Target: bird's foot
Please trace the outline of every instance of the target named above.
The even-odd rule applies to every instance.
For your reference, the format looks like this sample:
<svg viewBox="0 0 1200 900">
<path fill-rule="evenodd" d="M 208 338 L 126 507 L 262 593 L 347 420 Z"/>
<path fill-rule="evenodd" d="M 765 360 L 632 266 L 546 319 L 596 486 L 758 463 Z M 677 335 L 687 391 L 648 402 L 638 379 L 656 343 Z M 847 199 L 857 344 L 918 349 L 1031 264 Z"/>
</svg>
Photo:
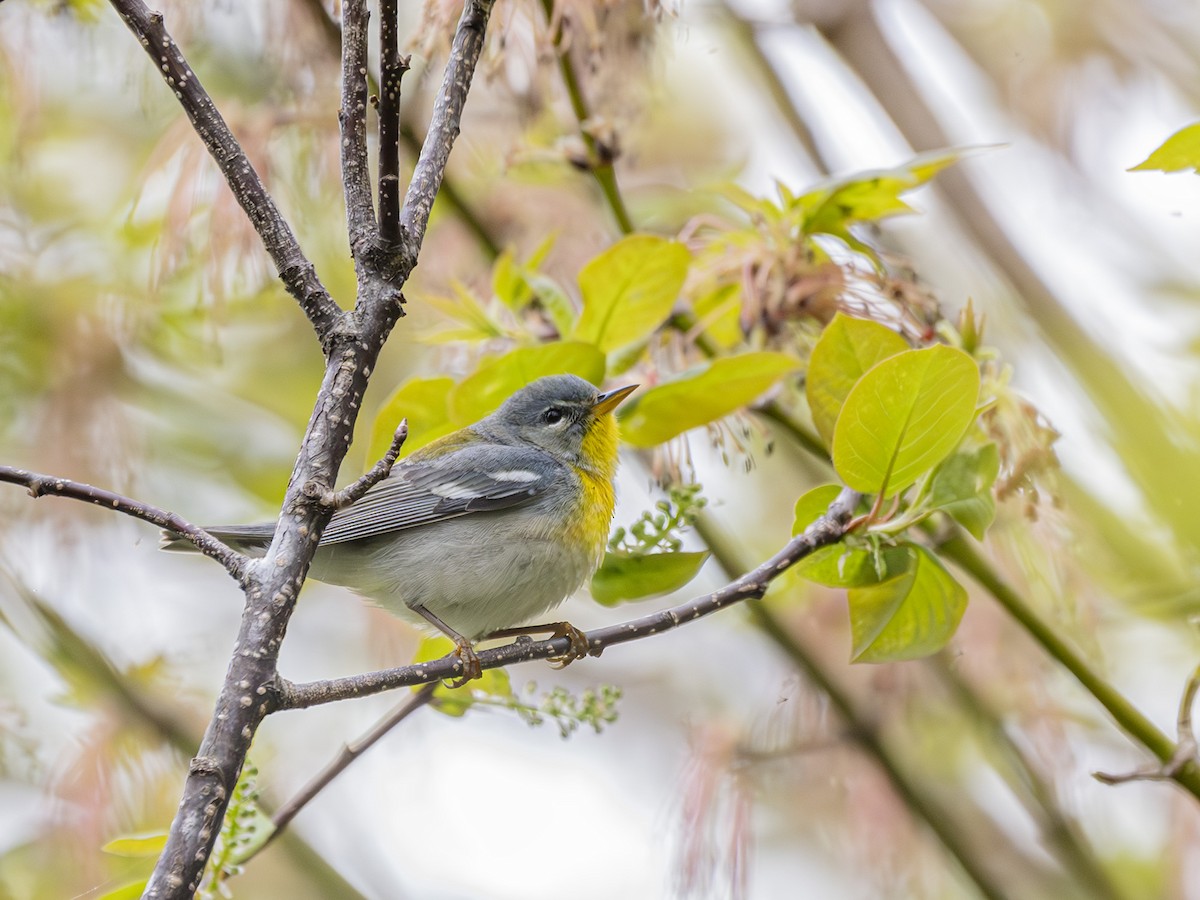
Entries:
<svg viewBox="0 0 1200 900">
<path fill-rule="evenodd" d="M 589 653 L 589 644 L 584 632 L 567 622 L 552 623 L 552 638 L 565 637 L 569 639 L 569 647 L 567 652 L 561 656 L 549 658 L 555 668 L 564 668 L 574 661 L 585 658 Z"/>
<path fill-rule="evenodd" d="M 460 678 L 448 683 L 447 687 L 454 689 L 460 688 L 472 680 L 480 678 L 482 674 L 482 668 L 478 657 L 470 641 L 462 640 L 455 640 L 456 648 L 452 655 L 462 667 L 463 674 Z"/>
</svg>

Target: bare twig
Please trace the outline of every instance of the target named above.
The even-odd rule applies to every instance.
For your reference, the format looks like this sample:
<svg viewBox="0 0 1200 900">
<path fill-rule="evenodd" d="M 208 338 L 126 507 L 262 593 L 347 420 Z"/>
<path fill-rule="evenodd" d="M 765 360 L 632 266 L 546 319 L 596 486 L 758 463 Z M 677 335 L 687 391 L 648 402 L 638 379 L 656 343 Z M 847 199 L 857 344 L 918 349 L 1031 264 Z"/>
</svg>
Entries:
<svg viewBox="0 0 1200 900">
<path fill-rule="evenodd" d="M 143 896 L 151 898 L 191 898 L 198 887 L 236 781 L 257 728 L 273 706 L 279 652 L 299 592 L 322 533 L 333 511 L 308 484 L 333 485 L 349 445 L 368 381 L 386 337 L 403 312 L 401 289 L 418 256 L 428 214 L 418 215 L 419 230 L 406 232 L 402 252 L 380 247 L 375 230 L 365 152 L 366 7 L 360 0 L 345 5 L 347 52 L 342 125 L 351 150 L 343 154 L 343 178 L 359 287 L 354 313 L 341 315 L 325 333 L 326 370 L 287 490 L 276 530 L 263 565 L 248 566 L 245 587 L 246 601 L 230 665 L 201 746 L 192 761 L 168 839 Z M 437 147 L 425 164 L 423 183 L 437 191 L 482 43 L 490 3 L 470 2 L 454 42 L 459 54 L 452 55 L 427 148 Z M 144 9 L 137 0 L 112 0 L 119 10 Z M 178 50 L 166 40 L 172 55 L 190 79 L 191 73 Z"/>
<path fill-rule="evenodd" d="M 778 553 L 752 571 L 720 589 L 677 606 L 622 623 L 585 632 L 589 655 L 598 656 L 608 647 L 668 631 L 739 602 L 762 597 L 771 581 L 797 562 L 821 547 L 835 543 L 844 536 L 853 511 L 861 498 L 856 492 L 844 489 L 830 506 L 827 513 L 794 538 Z M 303 708 L 382 692 L 400 687 L 433 682 L 462 675 L 462 664 L 453 654 L 438 660 L 354 676 L 296 685 L 281 678 L 275 684 L 273 702 L 275 709 Z M 561 637 L 545 641 L 519 640 L 511 644 L 479 652 L 478 658 L 482 669 L 565 655 L 571 647 L 571 638 Z"/>
<path fill-rule="evenodd" d="M 296 299 L 324 345 L 343 312 L 321 283 L 311 262 L 305 257 L 290 227 L 279 212 L 249 160 L 190 66 L 165 28 L 162 14 L 149 10 L 141 0 L 110 0 L 111 4 L 137 38 L 186 112 L 196 132 L 213 158 L 262 241 L 289 293 Z"/>
<path fill-rule="evenodd" d="M 591 114 L 573 63 L 567 49 L 562 46 L 564 22 L 560 11 L 556 12 L 552 0 L 542 0 L 542 6 L 552 33 L 552 39 L 559 65 L 561 75 L 588 154 L 587 166 L 601 190 L 622 234 L 631 234 L 635 229 L 618 186 L 613 165 L 616 157 L 616 147 L 598 141 L 590 128 Z"/>
<path fill-rule="evenodd" d="M 437 195 L 438 202 L 443 203 L 454 213 L 475 239 L 486 257 L 491 261 L 500 255 L 501 249 L 498 240 L 484 223 L 479 213 L 462 195 L 451 177 L 446 174 Z M 341 37 L 340 23 L 331 16 L 321 0 L 298 0 L 316 23 L 329 45 L 340 55 Z M 419 154 L 424 139 L 410 125 L 402 122 L 400 126 L 399 137 L 405 148 L 415 159 Z M 372 78 L 368 76 L 369 89 L 373 83 Z"/>
<path fill-rule="evenodd" d="M 305 484 L 305 493 L 318 499 L 321 504 L 336 510 L 346 508 L 358 500 L 377 484 L 389 476 L 408 435 L 407 418 L 400 423 L 395 432 L 392 443 L 383 457 L 365 474 L 351 484 L 339 491 L 320 488 L 315 481 Z"/>
<path fill-rule="evenodd" d="M 178 534 L 190 541 L 200 552 L 216 560 L 240 583 L 244 582 L 246 572 L 251 560 L 228 546 L 205 530 L 186 521 L 176 513 L 90 485 L 59 477 L 37 473 L 8 466 L 0 466 L 0 481 L 25 486 L 32 497 L 57 496 L 88 502 L 141 520 Z"/>
<path fill-rule="evenodd" d="M 274 828 L 267 840 L 255 848 L 254 852 L 240 861 L 241 865 L 256 855 L 279 836 L 297 814 L 322 790 L 372 746 L 414 712 L 427 704 L 440 685 L 431 682 L 403 700 L 359 738 L 343 747 L 330 762 L 275 812 L 271 819 Z"/>
<path fill-rule="evenodd" d="M 380 33 L 381 59 L 378 113 L 380 138 L 378 197 L 380 237 L 386 247 L 394 245 L 400 240 L 399 212 L 400 208 L 399 159 L 399 146 L 400 98 L 402 77 L 409 70 L 410 58 L 399 54 L 398 45 L 397 0 L 380 0 Z"/>
<path fill-rule="evenodd" d="M 1200 665 L 1197 665 L 1189 677 L 1182 695 L 1177 716 L 1177 743 L 1172 757 L 1164 762 L 1127 773 L 1112 774 L 1099 772 L 1093 773 L 1093 777 L 1104 784 L 1113 785 L 1137 781 L 1165 781 L 1176 780 L 1188 764 L 1200 764 L 1197 752 L 1197 740 L 1193 724 L 1193 709 L 1197 694 L 1200 690 Z"/>
<path fill-rule="evenodd" d="M 401 213 L 401 225 L 405 252 L 415 265 L 416 250 L 422 242 L 434 200 L 441 184 L 451 149 L 460 129 L 462 110 L 473 73 L 483 47 L 486 28 L 494 0 L 467 0 L 454 37 L 442 84 L 436 98 L 429 128 L 410 182 Z"/>
<path fill-rule="evenodd" d="M 363 256 L 373 244 L 377 233 L 375 214 L 372 204 L 370 179 L 368 165 L 366 108 L 368 99 L 367 74 L 368 15 L 366 0 L 346 0 L 343 6 L 342 51 L 342 95 L 339 119 L 341 134 L 341 158 L 350 248 L 356 263 L 360 263 Z"/>
<path fill-rule="evenodd" d="M 1006 900 L 1010 895 L 1004 883 L 983 865 L 978 853 L 974 852 L 948 810 L 920 789 L 917 783 L 898 762 L 896 756 L 847 692 L 817 663 L 813 654 L 796 639 L 770 611 L 764 603 L 749 604 L 751 614 L 765 633 L 769 635 L 803 674 L 827 696 L 843 720 L 851 724 L 848 734 L 883 771 L 897 794 L 911 811 L 930 828 L 983 896 L 991 900 Z"/>
</svg>

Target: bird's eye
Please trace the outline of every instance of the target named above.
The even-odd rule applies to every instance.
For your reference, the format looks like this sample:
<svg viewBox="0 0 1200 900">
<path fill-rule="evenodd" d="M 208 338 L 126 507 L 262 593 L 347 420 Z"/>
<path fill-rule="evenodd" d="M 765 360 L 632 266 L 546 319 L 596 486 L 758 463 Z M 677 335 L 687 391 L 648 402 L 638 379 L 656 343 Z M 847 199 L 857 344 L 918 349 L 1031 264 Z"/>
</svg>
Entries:
<svg viewBox="0 0 1200 900">
<path fill-rule="evenodd" d="M 550 425 L 554 425 L 562 421 L 564 414 L 560 409 L 551 407 L 544 412 L 542 417 L 545 424 Z"/>
</svg>

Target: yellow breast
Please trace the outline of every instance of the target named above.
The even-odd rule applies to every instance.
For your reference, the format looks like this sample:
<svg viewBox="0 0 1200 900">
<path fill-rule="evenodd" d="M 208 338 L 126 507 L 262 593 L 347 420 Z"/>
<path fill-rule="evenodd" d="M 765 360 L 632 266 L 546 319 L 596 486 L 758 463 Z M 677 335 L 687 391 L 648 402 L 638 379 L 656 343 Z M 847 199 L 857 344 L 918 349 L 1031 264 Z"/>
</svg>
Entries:
<svg viewBox="0 0 1200 900">
<path fill-rule="evenodd" d="M 579 469 L 582 485 L 582 494 L 578 514 L 573 516 L 569 529 L 571 539 L 594 554 L 595 564 L 599 564 L 606 546 L 615 506 L 615 492 L 613 486 L 618 460 L 618 429 L 614 416 L 606 413 L 592 423 L 582 442 L 582 458 L 584 463 Z"/>
</svg>

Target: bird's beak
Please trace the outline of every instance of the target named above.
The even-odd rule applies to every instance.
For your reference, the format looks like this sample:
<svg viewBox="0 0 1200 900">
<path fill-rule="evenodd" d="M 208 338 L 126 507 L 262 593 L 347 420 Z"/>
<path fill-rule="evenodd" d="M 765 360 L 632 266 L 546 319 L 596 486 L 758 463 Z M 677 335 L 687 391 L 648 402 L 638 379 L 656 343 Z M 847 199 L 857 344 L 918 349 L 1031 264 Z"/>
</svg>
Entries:
<svg viewBox="0 0 1200 900">
<path fill-rule="evenodd" d="M 636 389 L 640 385 L 632 384 L 600 394 L 594 402 L 591 411 L 596 415 L 602 415 L 610 412 L 615 409 L 617 405 Z"/>
</svg>

